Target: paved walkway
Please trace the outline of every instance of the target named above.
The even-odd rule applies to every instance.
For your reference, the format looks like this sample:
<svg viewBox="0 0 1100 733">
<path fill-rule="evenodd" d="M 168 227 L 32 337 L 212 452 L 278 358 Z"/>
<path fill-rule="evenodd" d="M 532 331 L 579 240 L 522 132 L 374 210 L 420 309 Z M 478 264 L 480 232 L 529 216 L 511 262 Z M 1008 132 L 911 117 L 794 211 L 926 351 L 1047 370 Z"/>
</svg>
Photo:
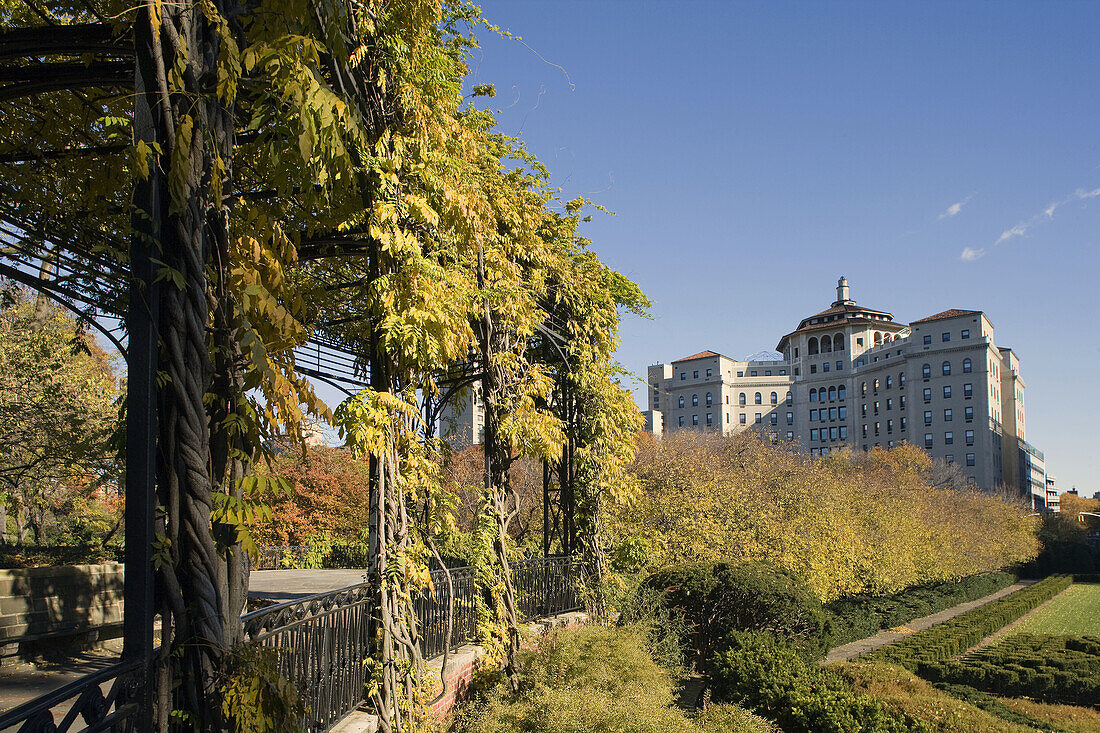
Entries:
<svg viewBox="0 0 1100 733">
<path fill-rule="evenodd" d="M 342 588 L 364 582 L 366 571 L 361 569 L 323 569 L 309 570 L 285 569 L 283 570 L 264 570 L 251 572 L 249 578 L 249 597 L 254 598 L 261 598 L 279 602 L 283 602 Z"/>
<path fill-rule="evenodd" d="M 824 662 L 848 661 L 883 647 L 916 632 L 923 631 L 973 609 L 994 601 L 1037 582 L 1033 580 L 1022 581 L 982 598 L 954 606 L 943 611 L 913 620 L 903 626 L 909 631 L 899 632 L 884 630 L 871 637 L 846 644 L 830 651 Z"/>
</svg>

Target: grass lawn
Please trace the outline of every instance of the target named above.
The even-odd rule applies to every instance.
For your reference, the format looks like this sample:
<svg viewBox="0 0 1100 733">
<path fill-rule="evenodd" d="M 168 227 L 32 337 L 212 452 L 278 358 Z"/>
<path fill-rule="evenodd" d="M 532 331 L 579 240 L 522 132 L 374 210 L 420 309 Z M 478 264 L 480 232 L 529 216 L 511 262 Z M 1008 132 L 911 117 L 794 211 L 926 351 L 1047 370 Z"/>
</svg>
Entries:
<svg viewBox="0 0 1100 733">
<path fill-rule="evenodd" d="M 1023 620 L 1020 624 L 1012 629 L 1011 633 L 1020 633 L 1066 635 L 1100 635 L 1100 584 L 1073 584 L 1050 603 Z"/>
</svg>

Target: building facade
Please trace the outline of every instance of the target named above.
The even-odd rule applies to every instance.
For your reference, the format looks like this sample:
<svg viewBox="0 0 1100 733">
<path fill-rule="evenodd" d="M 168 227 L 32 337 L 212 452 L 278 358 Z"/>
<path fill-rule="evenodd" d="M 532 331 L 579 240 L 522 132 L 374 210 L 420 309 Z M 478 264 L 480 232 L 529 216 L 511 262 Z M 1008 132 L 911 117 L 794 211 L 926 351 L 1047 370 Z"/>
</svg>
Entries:
<svg viewBox="0 0 1100 733">
<path fill-rule="evenodd" d="M 845 447 L 863 451 L 908 442 L 924 448 L 934 458 L 958 465 L 970 481 L 986 489 L 1006 485 L 1031 495 L 1045 507 L 1048 499 L 1042 453 L 1026 442 L 1025 386 L 1014 351 L 996 346 L 993 325 L 982 311 L 952 309 L 906 324 L 895 322 L 890 313 L 860 306 L 851 299 L 847 280 L 838 281 L 837 298 L 828 309 L 803 319 L 794 330 L 780 339 L 775 360 L 739 361 L 709 350 L 648 369 L 647 428 L 657 436 L 681 429 L 733 431 L 753 428 L 777 440 L 792 440 L 816 456 Z"/>
</svg>

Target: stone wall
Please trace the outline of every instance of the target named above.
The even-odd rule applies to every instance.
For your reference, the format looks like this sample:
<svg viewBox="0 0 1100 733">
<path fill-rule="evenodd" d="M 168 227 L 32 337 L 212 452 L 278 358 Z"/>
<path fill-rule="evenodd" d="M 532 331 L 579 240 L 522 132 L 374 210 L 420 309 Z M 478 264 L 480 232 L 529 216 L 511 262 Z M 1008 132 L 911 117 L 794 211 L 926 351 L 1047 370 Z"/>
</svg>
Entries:
<svg viewBox="0 0 1100 733">
<path fill-rule="evenodd" d="M 78 648 L 120 635 L 123 610 L 123 590 L 124 568 L 123 564 L 111 562 L 103 564 L 0 570 L 0 664 L 18 657 L 33 656 L 37 653 Z"/>
</svg>

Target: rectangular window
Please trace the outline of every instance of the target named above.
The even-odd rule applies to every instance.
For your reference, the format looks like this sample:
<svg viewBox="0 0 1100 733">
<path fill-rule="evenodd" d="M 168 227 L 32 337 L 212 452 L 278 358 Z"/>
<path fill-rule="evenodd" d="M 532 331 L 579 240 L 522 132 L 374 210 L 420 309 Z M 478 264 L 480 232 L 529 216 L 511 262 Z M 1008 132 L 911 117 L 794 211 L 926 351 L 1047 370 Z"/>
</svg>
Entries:
<svg viewBox="0 0 1100 733">
<path fill-rule="evenodd" d="M 836 427 L 829 427 L 829 436 L 830 440 L 836 440 L 838 433 Z"/>
<path fill-rule="evenodd" d="M 891 398 L 886 400 L 886 409 L 889 411 L 893 409 L 893 399 Z"/>
<path fill-rule="evenodd" d="M 762 413 L 755 413 L 755 423 L 757 424 L 761 424 L 762 422 Z"/>
<path fill-rule="evenodd" d="M 706 413 L 706 424 L 709 426 L 713 424 L 713 422 L 712 413 Z"/>
<path fill-rule="evenodd" d="M 858 346 L 862 346 L 864 345 L 864 341 L 863 337 L 857 337 L 857 344 Z"/>
<path fill-rule="evenodd" d="M 843 366 L 842 365 L 842 361 L 836 361 L 835 366 L 836 370 L 838 371 L 842 370 Z"/>
<path fill-rule="evenodd" d="M 975 434 L 974 430 L 965 430 L 965 439 L 966 445 L 970 446 L 974 445 L 975 439 Z"/>
<path fill-rule="evenodd" d="M 737 377 L 742 377 L 744 376 L 744 372 L 742 371 L 738 371 L 737 373 Z"/>
<path fill-rule="evenodd" d="M 847 416 L 847 406 L 842 406 L 838 408 L 838 418 L 841 420 L 845 420 Z"/>
<path fill-rule="evenodd" d="M 945 332 L 943 333 L 942 334 L 942 342 L 949 342 L 950 340 L 950 334 L 949 332 Z"/>
<path fill-rule="evenodd" d="M 754 377 L 758 376 L 758 372 L 755 370 L 750 371 L 750 377 Z"/>
<path fill-rule="evenodd" d="M 964 408 L 964 417 L 967 422 L 973 422 L 974 411 L 972 406 L 968 406 Z"/>
<path fill-rule="evenodd" d="M 973 385 L 970 383 L 966 383 L 964 386 L 964 398 L 971 399 L 973 395 Z"/>
<path fill-rule="evenodd" d="M 863 438 L 867 438 L 867 426 L 868 425 L 864 424 L 861 429 L 862 435 Z"/>
<path fill-rule="evenodd" d="M 943 385 L 943 398 L 950 399 L 952 395 L 952 389 L 951 385 Z"/>
<path fill-rule="evenodd" d="M 793 431 L 788 431 L 787 430 L 786 435 L 787 440 L 792 440 L 794 436 L 794 435 Z"/>
<path fill-rule="evenodd" d="M 712 369 L 706 369 L 706 377 L 708 377 L 708 378 L 712 376 Z"/>
<path fill-rule="evenodd" d="M 843 440 L 847 438 L 847 426 L 840 426 L 838 430 L 839 432 L 839 438 Z"/>
<path fill-rule="evenodd" d="M 932 341 L 932 339 L 931 335 L 925 335 L 923 338 L 923 344 L 926 345 L 930 345 Z"/>
<path fill-rule="evenodd" d="M 810 434 L 810 440 L 813 441 L 817 441 L 818 439 L 818 435 L 819 431 L 815 428 L 816 429 L 811 429 Z"/>
<path fill-rule="evenodd" d="M 680 375 L 680 380 L 682 381 L 686 380 L 686 372 L 681 372 Z"/>
<path fill-rule="evenodd" d="M 901 431 L 905 431 L 907 427 L 906 424 L 907 419 L 905 417 L 901 417 L 903 418 L 900 418 L 900 427 Z"/>
<path fill-rule="evenodd" d="M 823 367 L 823 372 L 829 372 L 830 370 L 830 363 L 828 362 L 824 362 Z"/>
<path fill-rule="evenodd" d="M 878 416 L 879 410 L 879 405 L 880 405 L 879 401 L 874 401 L 873 404 L 873 413 Z"/>
<path fill-rule="evenodd" d="M 944 435 L 944 441 L 947 446 L 953 444 L 953 432 L 947 431 Z"/>
<path fill-rule="evenodd" d="M 770 415 L 770 419 L 771 425 L 775 426 L 776 425 L 778 424 L 778 413 L 774 412 L 773 411 Z"/>
<path fill-rule="evenodd" d="M 969 329 L 963 329 L 961 332 L 961 339 L 965 340 L 970 338 L 970 333 Z"/>
<path fill-rule="evenodd" d="M 953 412 L 951 408 L 944 408 L 944 422 L 948 422 L 952 421 L 953 417 Z"/>
<path fill-rule="evenodd" d="M 972 467 L 976 465 L 975 453 L 966 453 L 966 464 L 968 467 Z"/>
<path fill-rule="evenodd" d="M 887 376 L 886 379 L 885 384 L 887 389 L 893 388 L 892 387 L 892 376 Z"/>
<path fill-rule="evenodd" d="M 893 419 L 887 420 L 887 433 L 892 435 L 893 431 L 893 420 L 891 420 Z"/>
<path fill-rule="evenodd" d="M 880 428 L 880 423 L 875 421 L 874 426 L 874 434 L 876 437 L 879 436 Z"/>
<path fill-rule="evenodd" d="M 793 422 L 794 416 L 793 412 L 787 412 L 786 415 L 787 426 L 793 425 Z"/>
<path fill-rule="evenodd" d="M 779 375 L 786 375 L 786 370 L 784 369 L 780 369 L 779 371 Z"/>
<path fill-rule="evenodd" d="M 933 445 L 933 433 L 926 433 L 924 436 L 925 447 L 930 449 Z"/>
<path fill-rule="evenodd" d="M 817 419 L 817 413 L 818 413 L 817 409 L 811 409 L 810 412 L 810 421 L 816 421 Z"/>
<path fill-rule="evenodd" d="M 697 427 L 698 423 L 698 415 L 693 415 L 692 418 L 692 425 Z"/>
<path fill-rule="evenodd" d="M 765 376 L 772 376 L 772 371 L 770 370 L 765 370 Z"/>
<path fill-rule="evenodd" d="M 899 408 L 900 410 L 904 410 L 906 406 L 906 396 L 902 394 L 899 398 Z"/>
<path fill-rule="evenodd" d="M 680 415 L 678 423 L 680 427 L 684 426 L 685 422 L 685 417 L 681 416 Z"/>
<path fill-rule="evenodd" d="M 954 462 L 954 458 L 953 454 L 949 454 L 945 455 L 945 460 L 947 464 L 953 464 Z"/>
<path fill-rule="evenodd" d="M 747 414 L 742 412 L 739 416 L 739 423 L 743 425 L 747 424 Z"/>
<path fill-rule="evenodd" d="M 865 403 L 861 405 L 861 417 L 866 418 L 867 414 L 867 406 Z"/>
<path fill-rule="evenodd" d="M 815 364 L 811 364 L 810 367 L 810 373 L 812 374 L 816 374 L 817 372 L 817 365 Z"/>
<path fill-rule="evenodd" d="M 693 373 L 693 378 L 697 379 L 699 376 L 699 372 L 698 370 L 694 370 Z"/>
</svg>

